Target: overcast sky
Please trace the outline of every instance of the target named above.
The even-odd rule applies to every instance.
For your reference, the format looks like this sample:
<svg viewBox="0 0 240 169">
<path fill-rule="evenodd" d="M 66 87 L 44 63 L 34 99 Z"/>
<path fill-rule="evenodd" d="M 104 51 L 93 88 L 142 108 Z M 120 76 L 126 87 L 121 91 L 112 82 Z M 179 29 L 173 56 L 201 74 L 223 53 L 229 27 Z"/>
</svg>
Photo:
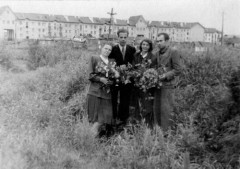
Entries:
<svg viewBox="0 0 240 169">
<path fill-rule="evenodd" d="M 169 21 L 184 22 L 197 22 L 201 23 L 204 27 L 212 27 L 221 30 L 222 20 L 222 13 L 224 10 L 224 34 L 231 34 L 240 35 L 240 0 L 87 0 L 69 1 L 63 0 L 55 1 L 51 0 L 45 1 L 36 0 L 28 1 L 24 0 L 20 1 L 10 1 L 0 0 L 0 6 L 8 5 L 14 12 L 33 13 L 58 14 L 67 15 L 81 16 L 98 17 L 110 17 L 107 13 L 113 8 L 116 13 L 115 18 L 122 19 L 127 19 L 131 16 L 142 15 L 147 20 Z"/>
</svg>

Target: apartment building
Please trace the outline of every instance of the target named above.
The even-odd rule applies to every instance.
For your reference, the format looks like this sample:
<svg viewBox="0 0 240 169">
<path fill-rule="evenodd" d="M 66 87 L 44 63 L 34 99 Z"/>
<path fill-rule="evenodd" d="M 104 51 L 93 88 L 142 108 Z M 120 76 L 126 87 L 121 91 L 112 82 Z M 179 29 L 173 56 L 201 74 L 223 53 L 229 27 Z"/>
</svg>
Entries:
<svg viewBox="0 0 240 169">
<path fill-rule="evenodd" d="M 204 41 L 207 42 L 216 44 L 220 43 L 221 37 L 221 32 L 217 30 L 214 28 L 206 28 L 205 30 L 204 37 Z"/>
<path fill-rule="evenodd" d="M 15 39 L 16 25 L 16 17 L 12 10 L 8 7 L 3 7 L 1 8 L 0 9 L 0 39 L 12 40 Z"/>
<path fill-rule="evenodd" d="M 137 37 L 142 37 L 149 38 L 155 40 L 158 34 L 162 32 L 169 33 L 171 41 L 180 42 L 192 42 L 197 41 L 213 43 L 218 43 L 222 33 L 213 28 L 206 28 L 197 22 L 193 23 L 174 22 L 164 21 L 146 21 L 142 15 L 132 16 L 125 20 L 119 19 L 115 19 L 111 20 L 111 25 L 109 18 L 86 17 L 78 16 L 52 15 L 47 14 L 25 13 L 16 13 L 11 10 L 8 6 L 5 6 L 0 8 L 0 39 L 11 40 L 36 39 L 40 39 L 49 37 L 64 38 L 70 39 L 75 36 L 84 35 L 90 35 L 96 38 L 98 38 L 104 34 L 108 34 L 110 29 L 111 34 L 116 34 L 119 29 L 124 28 L 129 31 L 129 36 L 134 38 Z"/>
</svg>

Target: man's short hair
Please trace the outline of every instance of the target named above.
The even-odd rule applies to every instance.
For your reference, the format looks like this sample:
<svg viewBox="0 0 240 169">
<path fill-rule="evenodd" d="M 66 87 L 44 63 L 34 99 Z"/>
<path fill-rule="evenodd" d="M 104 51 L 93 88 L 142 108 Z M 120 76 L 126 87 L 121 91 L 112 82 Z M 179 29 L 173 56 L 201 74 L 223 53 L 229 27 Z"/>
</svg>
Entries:
<svg viewBox="0 0 240 169">
<path fill-rule="evenodd" d="M 170 39 L 169 35 L 166 33 L 159 33 L 158 36 L 159 38 L 162 34 L 164 36 L 164 40 L 167 41 Z"/>
<path fill-rule="evenodd" d="M 127 33 L 127 37 L 129 34 L 128 30 L 124 29 L 119 29 L 117 32 L 118 38 L 119 36 L 119 34 L 122 33 Z"/>
<path fill-rule="evenodd" d="M 141 52 L 142 50 L 142 44 L 143 42 L 147 42 L 148 43 L 150 48 L 149 48 L 148 52 L 151 52 L 153 49 L 153 44 L 151 40 L 149 39 L 143 39 L 141 42 L 139 48 Z"/>
</svg>

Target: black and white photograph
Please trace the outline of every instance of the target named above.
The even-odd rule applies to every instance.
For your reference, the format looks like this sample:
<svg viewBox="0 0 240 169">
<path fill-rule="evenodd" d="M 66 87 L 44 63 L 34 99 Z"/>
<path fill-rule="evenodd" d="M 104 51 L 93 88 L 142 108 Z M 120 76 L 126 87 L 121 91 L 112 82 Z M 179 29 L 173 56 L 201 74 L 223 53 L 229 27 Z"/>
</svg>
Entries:
<svg viewBox="0 0 240 169">
<path fill-rule="evenodd" d="M 240 18 L 240 0 L 234 0 L 45 0 L 0 0 L 0 169 L 240 169 Z"/>
</svg>

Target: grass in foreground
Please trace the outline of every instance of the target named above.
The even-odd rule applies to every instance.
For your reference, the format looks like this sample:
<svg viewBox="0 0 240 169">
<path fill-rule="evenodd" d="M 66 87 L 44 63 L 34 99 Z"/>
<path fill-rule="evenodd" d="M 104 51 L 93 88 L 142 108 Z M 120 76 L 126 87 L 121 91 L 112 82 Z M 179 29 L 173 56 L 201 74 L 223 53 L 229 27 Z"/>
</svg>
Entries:
<svg viewBox="0 0 240 169">
<path fill-rule="evenodd" d="M 176 130 L 164 138 L 161 129 L 150 130 L 143 124 L 126 128 L 125 131 L 107 141 L 99 141 L 91 131 L 91 127 L 86 118 L 85 112 L 86 90 L 85 86 L 88 84 L 86 74 L 88 51 L 72 50 L 65 50 L 67 56 L 55 64 L 42 67 L 34 71 L 17 74 L 6 72 L 1 72 L 0 109 L 1 128 L 0 133 L 1 157 L 0 168 L 41 168 L 58 169 L 65 168 L 69 169 L 80 168 L 120 168 L 171 168 L 175 169 L 184 168 L 237 168 L 239 159 L 238 152 L 229 153 L 228 158 L 224 159 L 220 156 L 226 154 L 225 149 L 238 147 L 239 143 L 233 140 L 239 137 L 239 129 L 231 127 L 236 131 L 229 131 L 224 128 L 219 128 L 218 124 L 227 124 L 218 120 L 227 113 L 226 105 L 232 103 L 231 94 L 228 84 L 232 70 L 239 62 L 239 56 L 223 51 L 213 51 L 204 56 L 194 56 L 193 52 L 185 56 L 187 69 L 182 78 L 181 87 L 177 89 Z M 224 138 L 213 139 L 215 135 L 221 133 L 228 135 Z M 219 142 L 223 145 L 216 153 L 211 146 L 215 145 L 219 146 Z M 225 130 L 225 132 L 218 131 L 213 129 Z M 234 137 L 230 141 L 228 136 Z M 233 159 L 236 164 L 232 163 Z"/>
</svg>

